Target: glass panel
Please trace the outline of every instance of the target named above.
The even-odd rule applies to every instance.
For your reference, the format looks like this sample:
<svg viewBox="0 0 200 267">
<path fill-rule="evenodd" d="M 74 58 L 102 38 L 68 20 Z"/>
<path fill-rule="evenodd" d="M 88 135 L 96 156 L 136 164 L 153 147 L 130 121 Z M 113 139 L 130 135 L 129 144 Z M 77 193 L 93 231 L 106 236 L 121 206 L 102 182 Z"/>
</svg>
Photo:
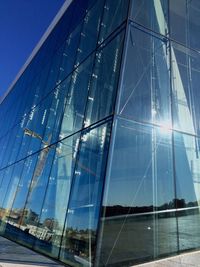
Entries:
<svg viewBox="0 0 200 267">
<path fill-rule="evenodd" d="M 94 55 L 92 55 L 82 64 L 73 72 L 71 81 L 70 86 L 68 92 L 66 96 L 66 105 L 63 119 L 60 134 L 60 138 L 62 138 L 67 136 L 81 129 L 83 125 L 83 121 L 88 91 L 88 87 L 89 79 L 91 74 L 93 61 L 94 59 Z"/>
<path fill-rule="evenodd" d="M 69 88 L 71 77 L 68 77 L 64 82 L 58 85 L 48 97 L 52 103 L 47 107 L 46 112 L 46 125 L 44 122 L 43 124 L 45 128 L 43 133 L 41 133 L 42 140 L 42 144 L 41 148 L 45 147 L 44 146 L 44 145 L 48 145 L 57 141 L 60 131 L 61 123 L 63 116 L 66 103 L 66 98 Z M 43 115 L 43 119 L 45 123 L 45 119 Z M 40 131 L 42 127 L 40 127 L 39 129 L 39 133 Z"/>
<path fill-rule="evenodd" d="M 0 223 L 1 223 L 2 218 L 6 217 L 4 216 L 7 211 L 6 210 L 4 207 L 4 202 L 5 202 L 4 200 L 8 190 L 9 186 L 11 182 L 12 173 L 14 166 L 9 166 L 11 167 L 6 168 L 1 175 L 1 179 L 0 194 L 0 208 L 1 212 L 0 217 Z"/>
<path fill-rule="evenodd" d="M 64 49 L 62 55 L 62 60 L 60 65 L 58 82 L 62 81 L 70 72 L 72 72 L 75 62 L 77 51 L 78 46 L 80 39 L 80 33 L 82 28 L 82 24 L 81 24 L 76 27 L 76 28 L 69 36 L 64 45 Z"/>
<path fill-rule="evenodd" d="M 101 25 L 99 40 L 99 44 L 100 43 L 105 39 L 118 27 L 124 22 L 127 17 L 127 13 L 129 4 L 129 0 L 114 0 L 116 1 L 110 0 L 105 0 L 103 13 Z"/>
<path fill-rule="evenodd" d="M 94 259 L 95 248 L 96 244 L 96 235 L 99 216 L 101 196 L 105 172 L 108 149 L 111 124 L 110 122 L 87 131 L 82 134 L 80 147 L 76 162 L 75 170 L 68 209 L 67 218 L 61 250 L 61 260 L 73 266 L 89 266 Z"/>
<path fill-rule="evenodd" d="M 177 239 L 177 235 L 176 231 L 177 227 L 176 220 L 174 212 L 161 212 L 163 213 L 147 214 L 137 216 L 124 214 L 120 216 L 115 216 L 103 218 L 101 220 L 101 229 L 102 234 L 101 249 L 96 259 L 99 267 L 108 266 L 131 266 L 146 261 L 150 261 L 159 257 L 168 255 L 170 253 L 174 253 L 178 251 Z"/>
<path fill-rule="evenodd" d="M 103 203 L 104 212 L 102 222 L 106 224 L 103 228 L 103 246 L 100 251 L 102 257 L 101 262 L 108 264 L 121 264 L 128 259 L 136 261 L 150 257 L 156 257 L 162 254 L 171 253 L 177 250 L 177 245 L 174 241 L 176 233 L 176 223 L 175 218 L 171 219 L 171 225 L 165 229 L 165 236 L 169 235 L 161 246 L 157 240 L 162 240 L 161 228 L 162 227 L 162 216 L 158 214 L 164 210 L 175 209 L 174 200 L 175 196 L 174 187 L 171 132 L 162 127 L 151 127 L 139 124 L 123 119 L 118 119 L 116 127 L 116 134 L 114 138 L 109 171 L 105 187 L 105 193 Z M 141 234 L 140 241 L 135 239 L 135 235 L 138 234 L 140 227 L 146 231 L 148 236 Z M 125 254 L 125 250 L 124 243 L 127 236 L 130 243 Z M 142 217 L 135 217 L 135 215 L 152 213 L 154 211 L 159 212 L 154 215 L 146 215 Z M 135 223 L 139 223 L 138 228 L 134 227 Z M 173 224 L 173 237 L 171 234 Z M 168 218 L 167 214 L 163 216 Z M 173 217 L 176 215 L 168 215 Z M 133 228 L 131 225 L 133 220 Z"/>
<path fill-rule="evenodd" d="M 179 249 L 183 251 L 186 250 L 196 249 L 200 248 L 200 237 L 199 233 L 200 227 L 200 212 L 199 207 L 195 207 L 197 208 L 186 208 L 178 211 L 177 214 L 178 220 L 179 240 Z"/>
<path fill-rule="evenodd" d="M 8 143 L 5 151 L 4 156 L 2 155 L 4 159 L 3 158 L 2 166 L 6 166 L 10 164 L 11 163 L 10 160 L 11 156 L 13 152 L 13 150 L 15 143 L 15 138 L 17 134 L 18 130 L 17 126 L 16 128 L 15 126 L 11 131 L 10 129 L 10 134 Z"/>
<path fill-rule="evenodd" d="M 20 179 L 18 179 L 13 192 L 11 192 L 12 196 L 13 197 L 9 196 L 9 216 L 7 220 L 8 224 L 7 223 L 6 233 L 7 237 L 8 237 L 19 242 L 21 242 L 26 245 L 26 236 L 23 236 L 22 241 L 18 240 L 18 235 L 26 229 L 23 226 L 23 219 L 24 208 L 26 201 L 30 184 L 31 184 L 32 177 L 36 163 L 37 155 L 32 156 L 34 157 L 29 157 L 24 161 L 20 162 L 20 170 L 18 166 L 18 169 L 16 169 L 20 171 L 20 174 L 16 177 Z M 12 177 L 12 180 L 15 174 L 15 170 L 14 168 L 14 173 Z M 12 197 L 12 201 L 10 200 Z"/>
<path fill-rule="evenodd" d="M 10 183 L 6 183 L 2 186 L 5 188 L 6 192 L 3 199 L 2 200 L 1 206 L 3 210 L 3 213 L 1 218 L 0 233 L 4 235 L 9 236 L 9 231 L 11 234 L 13 239 L 13 235 L 15 231 L 15 227 L 12 226 L 12 223 L 9 223 L 10 219 L 15 216 L 12 216 L 11 210 L 15 197 L 15 196 L 20 185 L 19 186 L 19 181 L 20 181 L 24 163 L 23 161 L 22 161 L 12 166 L 14 167 L 12 169 L 12 167 L 7 170 L 9 171 L 5 173 Z"/>
<path fill-rule="evenodd" d="M 200 139 L 193 136 L 183 134 L 174 132 L 174 149 L 175 157 L 176 179 L 176 188 L 177 208 L 183 208 L 187 207 L 200 206 L 200 160 L 199 156 L 200 150 Z"/>
<path fill-rule="evenodd" d="M 195 48 L 193 49 L 199 50 L 200 48 L 200 38 L 199 34 L 200 28 L 200 4 L 199 0 L 189 0 L 191 1 L 183 0 L 179 0 L 173 1 L 175 0 L 170 0 L 170 15 L 171 37 L 175 40 L 184 44 L 188 47 Z"/>
<path fill-rule="evenodd" d="M 164 35 L 167 35 L 169 31 L 168 28 L 168 1 L 166 0 L 132 0 L 131 12 L 130 17 L 133 21 L 142 25 L 152 30 Z"/>
<path fill-rule="evenodd" d="M 193 134 L 200 135 L 200 123 L 199 119 L 200 115 L 200 108 L 199 101 L 200 97 L 199 82 L 200 62 L 200 58 L 199 53 L 190 50 L 180 45 L 173 43 L 171 50 L 172 64 L 172 74 L 173 88 L 172 94 L 173 108 L 174 128 L 183 131 Z"/>
<path fill-rule="evenodd" d="M 84 19 L 80 40 L 79 46 L 77 52 L 77 60 L 76 65 L 77 65 L 82 61 L 95 49 L 99 32 L 100 25 L 102 12 L 103 10 L 103 5 L 104 1 L 100 0 L 98 0 L 95 4 L 93 8 L 88 11 Z"/>
<path fill-rule="evenodd" d="M 47 76 L 47 80 L 45 86 L 42 91 L 43 91 L 43 97 L 44 97 L 52 90 L 53 90 L 59 80 L 59 68 L 61 63 L 63 52 L 63 45 L 62 47 L 58 49 L 55 53 L 52 58 L 52 60 L 50 64 L 50 68 Z"/>
<path fill-rule="evenodd" d="M 59 142 L 56 149 L 56 155 L 52 167 L 49 180 L 48 186 L 37 229 L 33 227 L 29 230 L 32 235 L 37 236 L 37 240 L 34 247 L 35 249 L 54 257 L 58 256 L 61 239 L 63 231 L 65 217 L 68 204 L 68 200 L 71 186 L 71 182 L 74 172 L 74 168 L 77 149 L 79 142 L 80 134 L 77 134 L 64 140 Z"/>
<path fill-rule="evenodd" d="M 11 131 L 9 132 L 4 136 L 2 137 L 1 142 L 0 158 L 0 166 L 1 168 L 6 167 L 4 164 L 4 155 L 6 155 L 6 150 L 9 143 L 9 139 L 12 138 L 9 136 L 13 134 L 12 133 Z"/>
<path fill-rule="evenodd" d="M 53 146 L 51 147 L 47 147 L 42 150 L 38 155 L 37 162 L 34 170 L 32 173 L 31 180 L 28 185 L 28 190 L 26 193 L 26 201 L 24 209 L 22 214 L 21 219 L 20 229 L 22 230 L 18 236 L 19 242 L 26 242 L 26 246 L 29 245 L 33 245 L 34 237 L 38 235 L 35 233 L 35 229 L 40 228 L 39 224 L 39 220 L 43 202 L 45 197 L 46 189 L 48 182 L 49 175 L 51 170 L 52 163 L 55 153 L 55 147 Z M 17 209 L 16 204 L 18 203 L 14 203 L 13 209 Z M 41 235 L 45 233 L 40 233 Z M 44 232 L 46 232 L 46 228 L 45 230 Z"/>
<path fill-rule="evenodd" d="M 97 51 L 95 61 L 94 67 L 92 73 L 91 80 L 89 86 L 89 92 L 86 112 L 85 123 L 85 127 L 104 118 L 112 114 L 114 109 L 115 99 L 119 76 L 120 65 L 121 57 L 124 35 L 124 31 L 123 31 L 103 48 Z"/>
<path fill-rule="evenodd" d="M 167 129 L 171 126 L 170 97 L 170 84 L 169 61 L 169 55 L 167 47 L 167 44 L 159 39 L 132 26 L 130 29 L 128 43 L 128 48 L 125 62 L 124 79 L 123 77 L 121 97 L 120 101 L 119 114 L 128 118 L 138 121 L 144 121 L 154 123 L 161 125 Z"/>
</svg>

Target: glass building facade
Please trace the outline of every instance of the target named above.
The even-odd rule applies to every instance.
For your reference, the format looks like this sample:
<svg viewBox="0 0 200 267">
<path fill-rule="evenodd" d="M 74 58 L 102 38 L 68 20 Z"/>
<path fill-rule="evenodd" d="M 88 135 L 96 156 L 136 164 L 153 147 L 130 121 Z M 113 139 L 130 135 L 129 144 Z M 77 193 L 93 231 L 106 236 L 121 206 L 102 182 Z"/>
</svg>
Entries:
<svg viewBox="0 0 200 267">
<path fill-rule="evenodd" d="M 199 88 L 200 74 L 200 0 L 74 0 L 66 10 L 36 54 L 0 105 L 0 235 L 71 266 L 130 266 L 200 248 L 200 92 Z"/>
</svg>

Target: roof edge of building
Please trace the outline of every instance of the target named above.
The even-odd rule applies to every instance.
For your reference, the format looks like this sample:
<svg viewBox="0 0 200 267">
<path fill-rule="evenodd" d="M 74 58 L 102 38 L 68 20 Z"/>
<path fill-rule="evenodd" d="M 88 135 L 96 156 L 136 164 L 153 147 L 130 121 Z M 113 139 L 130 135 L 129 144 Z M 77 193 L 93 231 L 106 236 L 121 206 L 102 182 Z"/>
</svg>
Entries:
<svg viewBox="0 0 200 267">
<path fill-rule="evenodd" d="M 34 57 L 39 50 L 50 34 L 54 28 L 57 23 L 60 19 L 69 6 L 73 0 L 65 0 L 64 4 L 62 6 L 50 24 L 35 47 L 32 51 L 30 55 L 27 59 L 24 64 L 21 68 L 12 82 L 6 91 L 0 99 L 0 105 L 12 89 L 20 77 L 23 73 Z"/>
</svg>

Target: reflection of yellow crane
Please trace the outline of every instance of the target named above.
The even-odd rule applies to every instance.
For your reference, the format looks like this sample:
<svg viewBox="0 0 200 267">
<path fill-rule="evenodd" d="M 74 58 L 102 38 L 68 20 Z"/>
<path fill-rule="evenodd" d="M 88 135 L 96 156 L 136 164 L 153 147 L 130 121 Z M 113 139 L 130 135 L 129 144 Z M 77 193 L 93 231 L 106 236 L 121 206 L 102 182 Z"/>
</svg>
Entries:
<svg viewBox="0 0 200 267">
<path fill-rule="evenodd" d="M 45 142 L 40 135 L 31 130 L 27 128 L 24 129 L 24 134 L 32 137 L 40 139 L 42 142 L 44 144 L 48 146 L 50 143 L 49 142 Z"/>
<path fill-rule="evenodd" d="M 31 130 L 27 128 L 24 129 L 24 134 L 34 138 L 38 138 L 44 145 L 39 155 L 39 158 L 36 165 L 30 187 L 30 192 L 32 192 L 34 188 L 38 185 L 39 178 L 41 175 L 45 165 L 49 151 L 51 148 L 55 147 L 55 145 L 49 146 L 51 142 L 52 136 L 52 134 L 50 134 L 47 141 L 44 141 L 40 135 Z M 77 162 L 77 166 L 79 166 L 79 168 L 85 171 L 95 177 L 96 177 L 96 173 L 94 172 L 89 168 L 85 166 L 79 162 Z M 58 148 L 56 148 L 56 152 L 60 154 L 61 152 L 62 151 Z M 61 143 L 63 142 L 61 141 L 60 141 Z"/>
<path fill-rule="evenodd" d="M 41 136 L 33 131 L 27 128 L 24 129 L 24 134 L 34 138 L 36 138 L 40 139 L 43 144 L 44 144 L 43 148 L 40 153 L 38 159 L 34 172 L 31 182 L 30 188 L 30 192 L 32 192 L 35 187 L 37 186 L 39 179 L 40 175 L 41 175 L 44 168 L 49 151 L 53 146 L 51 147 L 49 146 L 51 142 L 52 136 L 52 134 L 49 135 L 47 142 L 43 140 Z"/>
</svg>

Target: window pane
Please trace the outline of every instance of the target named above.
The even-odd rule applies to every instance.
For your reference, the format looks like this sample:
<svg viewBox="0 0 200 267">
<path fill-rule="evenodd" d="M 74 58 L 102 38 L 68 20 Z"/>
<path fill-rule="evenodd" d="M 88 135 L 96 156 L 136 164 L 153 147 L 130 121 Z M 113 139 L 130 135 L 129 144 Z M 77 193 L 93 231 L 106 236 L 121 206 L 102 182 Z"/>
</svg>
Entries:
<svg viewBox="0 0 200 267">
<path fill-rule="evenodd" d="M 116 1 L 110 0 L 106 0 L 104 6 L 102 19 L 100 33 L 99 39 L 99 43 L 100 43 L 104 40 L 118 27 L 124 22 L 127 17 L 127 13 L 129 4 L 129 0 L 114 0 Z"/>
<path fill-rule="evenodd" d="M 97 39 L 99 32 L 100 25 L 102 12 L 103 10 L 103 0 L 99 0 L 95 3 L 94 7 L 89 10 L 85 16 L 82 29 L 81 34 L 79 46 L 77 52 L 77 58 L 76 65 L 77 65 L 87 57 L 96 47 L 97 43 Z"/>
<path fill-rule="evenodd" d="M 175 214 L 165 214 L 165 210 L 175 209 L 174 200 L 175 196 L 174 187 L 173 166 L 171 132 L 161 127 L 154 128 L 123 119 L 119 119 L 117 123 L 111 157 L 110 167 L 105 187 L 105 193 L 103 203 L 104 212 L 102 216 L 103 246 L 100 250 L 100 261 L 109 264 L 121 264 L 128 259 L 134 262 L 141 259 L 158 257 L 160 255 L 177 251 L 176 236 L 176 225 Z M 144 233 L 140 235 L 140 239 L 135 240 L 135 235 L 138 235 L 138 229 L 143 229 Z M 126 238 L 130 245 L 124 246 Z M 162 215 L 166 219 L 163 225 L 162 221 Z M 171 221 L 171 225 L 167 227 L 168 221 Z M 170 234 L 173 228 L 173 235 Z M 162 240 L 164 234 L 166 237 Z M 160 245 L 161 239 L 163 244 Z M 125 247 L 127 250 L 125 254 Z"/>
<path fill-rule="evenodd" d="M 100 205 L 103 183 L 105 174 L 106 162 L 108 150 L 110 132 L 111 122 L 107 123 L 87 131 L 82 134 L 80 147 L 76 162 L 74 175 L 69 204 L 66 223 L 62 245 L 61 254 L 61 260 L 70 264 L 80 266 L 90 265 L 90 262 L 93 262 L 94 258 L 96 239 L 96 234 L 99 216 Z"/>
<path fill-rule="evenodd" d="M 200 28 L 200 4 L 199 0 L 193 0 L 189 1 L 185 0 L 170 0 L 170 15 L 171 37 L 181 43 L 182 43 L 188 47 L 195 48 L 193 49 L 199 50 L 200 48 L 200 38 L 199 34 Z"/>
<path fill-rule="evenodd" d="M 12 239 L 22 243 L 22 244 L 27 245 L 27 238 L 25 229 L 23 223 L 23 219 L 24 209 L 26 201 L 28 194 L 30 184 L 32 179 L 32 175 L 35 167 L 37 155 L 35 155 L 32 157 L 27 158 L 25 162 L 23 160 L 21 163 L 21 169 L 20 178 L 17 184 L 17 186 L 14 193 L 12 193 L 13 197 L 12 202 L 9 208 L 10 210 L 7 226 L 6 233 L 7 236 Z M 22 239 L 20 241 L 19 235 L 21 234 L 22 235 Z M 12 178 L 13 180 L 13 175 Z"/>
<path fill-rule="evenodd" d="M 68 204 L 68 200 L 71 186 L 71 182 L 74 172 L 74 168 L 76 155 L 79 142 L 80 134 L 77 134 L 64 140 L 59 142 L 56 149 L 56 153 L 55 157 L 50 174 L 49 181 L 45 198 L 40 217 L 38 227 L 32 227 L 30 233 L 37 237 L 34 248 L 38 250 L 51 256 L 57 257 L 58 255 L 64 224 Z"/>
<path fill-rule="evenodd" d="M 169 62 L 169 55 L 167 47 L 167 43 L 165 43 L 156 37 L 154 37 L 149 34 L 137 29 L 138 28 L 131 27 L 128 42 L 128 47 L 125 64 L 125 68 L 120 103 L 119 113 L 123 116 L 138 121 L 142 121 L 154 123 L 162 125 L 167 128 L 171 126 L 170 109 L 170 85 Z"/>
<path fill-rule="evenodd" d="M 98 50 L 96 54 L 94 68 L 92 71 L 92 75 L 91 80 L 89 86 L 89 92 L 87 105 L 86 112 L 85 123 L 85 127 L 104 118 L 112 114 L 113 112 L 116 93 L 117 88 L 118 84 L 120 64 L 121 58 L 122 48 L 123 44 L 124 32 L 122 32 L 110 42 L 102 49 Z"/>
<path fill-rule="evenodd" d="M 174 132 L 174 144 L 175 146 L 174 150 L 175 156 L 176 178 L 177 204 L 177 208 L 191 207 L 200 205 L 200 189 L 199 185 L 200 179 L 200 161 L 199 157 L 200 149 L 200 140 L 194 136 Z"/>
<path fill-rule="evenodd" d="M 172 43 L 171 53 L 172 59 L 172 71 L 173 89 L 172 93 L 173 108 L 174 128 L 195 135 L 195 134 L 200 135 L 200 123 L 199 119 L 200 115 L 200 108 L 199 101 L 200 97 L 199 82 L 200 62 L 200 58 L 199 53 L 195 52 L 175 43 Z"/>
<path fill-rule="evenodd" d="M 9 223 L 10 218 L 12 217 L 11 210 L 13 203 L 15 199 L 15 196 L 20 185 L 19 183 L 21 178 L 21 176 L 23 169 L 24 163 L 23 161 L 16 164 L 15 164 L 13 168 L 9 168 L 8 173 L 6 173 L 8 176 L 9 182 L 6 189 L 6 193 L 3 199 L 1 207 L 2 207 L 4 212 L 2 215 L 0 228 L 0 232 L 5 235 L 8 235 L 9 237 L 9 232 L 15 232 L 15 227 L 11 226 L 12 224 Z M 10 238 L 13 238 L 13 234 L 12 237 Z"/>
<path fill-rule="evenodd" d="M 161 212 L 163 213 L 148 214 L 136 216 L 132 215 L 126 215 L 107 217 L 101 219 L 101 229 L 102 235 L 100 252 L 97 256 L 98 267 L 109 266 L 130 266 L 147 261 L 151 261 L 162 256 L 163 255 L 165 257 L 171 253 L 175 254 L 178 250 L 177 239 L 177 225 L 175 216 L 175 212 Z"/>
<path fill-rule="evenodd" d="M 40 231 L 39 219 L 45 194 L 52 163 L 55 152 L 55 147 L 54 146 L 50 147 L 45 147 L 42 151 L 38 153 L 34 170 L 32 172 L 31 180 L 29 181 L 27 190 L 26 195 L 26 200 L 21 218 L 20 228 L 21 230 L 18 237 L 18 242 L 25 242 L 26 246 L 32 246 L 35 239 L 34 237 L 39 235 L 36 235 L 37 225 Z M 45 235 L 46 230 L 40 233 L 40 236 Z M 13 208 L 17 209 L 15 204 Z"/>
<path fill-rule="evenodd" d="M 191 249 L 196 249 L 200 248 L 200 237 L 199 233 L 200 229 L 200 212 L 199 207 L 195 207 L 193 208 L 187 208 L 177 211 L 178 222 L 179 238 L 179 249 L 183 251 Z"/>
<path fill-rule="evenodd" d="M 70 34 L 68 38 L 64 44 L 64 49 L 62 53 L 62 59 L 60 65 L 58 82 L 62 81 L 73 69 L 75 62 L 77 50 L 80 38 L 80 33 L 82 28 L 82 24 L 78 25 L 75 30 Z"/>
<path fill-rule="evenodd" d="M 83 125 L 83 121 L 88 91 L 88 87 L 89 79 L 91 74 L 93 61 L 94 59 L 94 55 L 91 55 L 88 59 L 75 70 L 72 75 L 71 82 L 69 86 L 68 92 L 66 96 L 66 101 L 64 115 L 61 128 L 60 134 L 60 138 L 66 137 L 67 136 L 81 129 Z"/>
<path fill-rule="evenodd" d="M 152 30 L 164 35 L 168 34 L 169 30 L 168 29 L 168 1 L 164 0 L 132 0 L 131 13 L 130 18 L 134 21 Z"/>
</svg>

